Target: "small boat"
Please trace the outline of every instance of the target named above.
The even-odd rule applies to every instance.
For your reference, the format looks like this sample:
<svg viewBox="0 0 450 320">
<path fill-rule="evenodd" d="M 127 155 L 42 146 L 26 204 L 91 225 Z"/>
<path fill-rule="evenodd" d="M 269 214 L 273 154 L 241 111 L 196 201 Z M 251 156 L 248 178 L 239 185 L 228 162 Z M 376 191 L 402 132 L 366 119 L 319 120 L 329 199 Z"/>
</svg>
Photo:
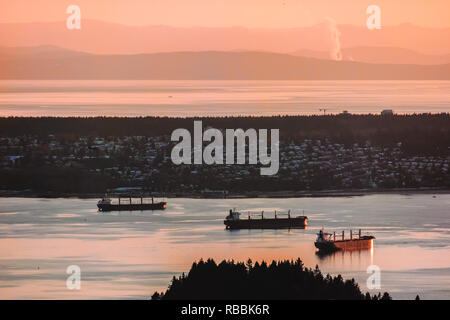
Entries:
<svg viewBox="0 0 450 320">
<path fill-rule="evenodd" d="M 307 217 L 305 216 L 291 217 L 289 210 L 286 218 L 281 218 L 278 216 L 276 210 L 275 213 L 274 218 L 264 218 L 264 211 L 261 212 L 261 216 L 257 218 L 253 218 L 249 211 L 247 219 L 241 219 L 240 217 L 241 213 L 234 210 L 230 210 L 229 215 L 225 217 L 224 223 L 227 229 L 267 229 L 300 228 L 304 229 L 307 225 Z"/>
<path fill-rule="evenodd" d="M 359 229 L 358 235 L 354 239 L 352 230 L 350 230 L 350 239 L 345 239 L 344 231 L 342 231 L 342 239 L 336 239 L 336 235 L 335 231 L 333 234 L 323 232 L 321 229 L 317 235 L 317 238 L 314 244 L 319 250 L 319 252 L 332 252 L 340 250 L 352 250 L 371 249 L 373 246 L 373 241 L 376 237 L 369 235 L 361 235 L 361 229 Z"/>
<path fill-rule="evenodd" d="M 167 203 L 162 201 L 160 202 L 155 202 L 152 196 L 151 201 L 141 197 L 136 203 L 131 197 L 124 199 L 119 197 L 117 202 L 113 202 L 110 198 L 105 197 L 98 201 L 97 206 L 100 211 L 121 211 L 144 210 L 162 210 L 166 209 Z"/>
</svg>

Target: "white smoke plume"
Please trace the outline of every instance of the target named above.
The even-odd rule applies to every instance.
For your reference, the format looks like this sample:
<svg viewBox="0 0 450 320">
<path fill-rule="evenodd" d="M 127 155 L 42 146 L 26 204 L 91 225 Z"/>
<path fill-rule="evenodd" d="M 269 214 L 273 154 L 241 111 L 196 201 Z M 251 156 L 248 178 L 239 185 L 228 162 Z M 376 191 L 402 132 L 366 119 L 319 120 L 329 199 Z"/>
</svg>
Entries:
<svg viewBox="0 0 450 320">
<path fill-rule="evenodd" d="M 342 54 L 341 49 L 340 36 L 341 34 L 337 27 L 336 21 L 332 18 L 326 17 L 325 20 L 329 29 L 330 34 L 331 38 L 331 44 L 332 46 L 330 51 L 330 55 L 332 59 L 337 61 L 341 61 L 343 57 Z"/>
</svg>

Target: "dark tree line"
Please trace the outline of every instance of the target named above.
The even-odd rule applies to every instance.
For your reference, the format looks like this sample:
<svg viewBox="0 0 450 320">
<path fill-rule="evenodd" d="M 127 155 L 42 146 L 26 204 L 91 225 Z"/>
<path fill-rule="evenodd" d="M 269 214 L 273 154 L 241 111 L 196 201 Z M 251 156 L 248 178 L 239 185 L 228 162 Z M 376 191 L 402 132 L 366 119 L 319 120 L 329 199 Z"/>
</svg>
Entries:
<svg viewBox="0 0 450 320">
<path fill-rule="evenodd" d="M 246 264 L 242 262 L 224 261 L 218 264 L 211 258 L 206 261 L 200 260 L 198 263 L 194 262 L 187 276 L 184 274 L 179 277 L 173 277 L 171 284 L 165 293 L 154 292 L 152 299 L 159 300 L 214 299 L 270 299 L 293 300 L 327 300 L 331 299 L 348 300 L 391 300 L 390 294 L 386 293 L 372 296 L 368 293 L 364 296 L 355 280 L 344 280 L 340 275 L 333 277 L 329 275 L 324 276 L 317 266 L 313 269 L 305 268 L 301 260 L 291 261 L 273 261 L 269 264 L 263 261 L 254 265 L 250 259 Z"/>
</svg>

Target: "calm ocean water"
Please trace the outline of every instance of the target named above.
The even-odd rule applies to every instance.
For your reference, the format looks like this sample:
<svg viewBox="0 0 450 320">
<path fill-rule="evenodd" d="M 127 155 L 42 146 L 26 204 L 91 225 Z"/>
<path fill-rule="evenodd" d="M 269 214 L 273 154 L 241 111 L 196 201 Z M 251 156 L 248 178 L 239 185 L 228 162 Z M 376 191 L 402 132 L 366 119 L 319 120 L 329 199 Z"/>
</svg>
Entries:
<svg viewBox="0 0 450 320">
<path fill-rule="evenodd" d="M 319 109 L 326 108 L 328 113 L 339 113 L 345 110 L 355 113 L 378 113 L 383 109 L 394 109 L 396 113 L 450 112 L 450 81 L 102 81 L 19 81 L 2 80 L 0 84 L 0 116 L 175 116 L 276 115 L 280 114 L 289 115 L 322 114 Z"/>
<path fill-rule="evenodd" d="M 168 209 L 163 212 L 121 212 L 101 213 L 96 210 L 96 199 L 83 200 L 75 199 L 0 198 L 0 299 L 13 299 L 57 298 L 70 299 L 93 298 L 131 298 L 146 299 L 156 290 L 165 290 L 173 275 L 188 271 L 192 262 L 201 258 L 248 260 L 294 259 L 300 257 L 309 268 L 318 265 L 324 273 L 341 274 L 346 278 L 355 278 L 366 292 L 367 267 L 374 264 L 381 268 L 381 291 L 389 291 L 396 299 L 413 299 L 418 293 L 422 299 L 450 299 L 450 194 L 378 194 L 356 197 L 296 198 L 284 199 L 168 199 Z M 309 215 L 308 229 L 304 230 L 252 230 L 226 231 L 222 220 L 232 206 L 245 211 L 281 211 L 292 209 L 295 213 Z M 323 225 L 328 232 L 360 228 L 375 235 L 376 239 L 373 250 L 338 253 L 322 258 L 316 255 L 313 243 L 316 233 Z M 67 290 L 66 285 L 66 267 L 77 264 L 81 269 L 81 290 Z"/>
</svg>

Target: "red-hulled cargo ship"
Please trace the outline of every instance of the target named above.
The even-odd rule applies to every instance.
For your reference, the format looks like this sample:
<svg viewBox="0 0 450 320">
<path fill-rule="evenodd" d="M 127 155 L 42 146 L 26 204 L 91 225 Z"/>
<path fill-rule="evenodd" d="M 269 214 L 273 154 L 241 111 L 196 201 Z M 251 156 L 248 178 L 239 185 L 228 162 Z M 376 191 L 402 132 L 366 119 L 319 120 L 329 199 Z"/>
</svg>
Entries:
<svg viewBox="0 0 450 320">
<path fill-rule="evenodd" d="M 361 235 L 361 228 L 355 238 L 351 229 L 350 232 L 350 239 L 345 239 L 344 231 L 343 230 L 341 239 L 336 239 L 336 233 L 331 234 L 323 232 L 323 230 L 319 231 L 315 245 L 319 250 L 319 252 L 331 252 L 341 250 L 356 250 L 371 249 L 373 246 L 373 241 L 375 237 L 371 235 Z"/>
</svg>

